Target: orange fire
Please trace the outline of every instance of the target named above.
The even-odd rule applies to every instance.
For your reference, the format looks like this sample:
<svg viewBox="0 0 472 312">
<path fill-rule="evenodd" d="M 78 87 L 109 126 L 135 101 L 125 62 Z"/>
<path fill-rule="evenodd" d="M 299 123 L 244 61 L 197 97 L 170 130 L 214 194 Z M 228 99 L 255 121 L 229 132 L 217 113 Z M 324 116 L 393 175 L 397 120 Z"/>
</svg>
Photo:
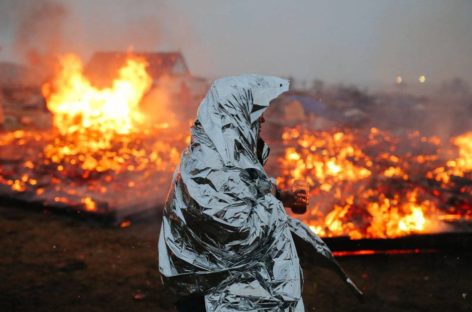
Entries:
<svg viewBox="0 0 472 312">
<path fill-rule="evenodd" d="M 145 93 L 151 87 L 152 79 L 146 71 L 146 61 L 130 57 L 125 64 L 119 71 L 118 75 L 109 88 L 98 89 L 84 76 L 81 61 L 77 56 L 70 54 L 60 58 L 61 70 L 51 83 L 46 83 L 43 87 L 43 91 L 48 107 L 53 114 L 53 124 L 60 134 L 53 144 L 49 144 L 44 151 L 47 157 L 55 163 L 60 163 L 69 157 L 82 156 L 78 161 L 83 169 L 90 170 L 104 171 L 109 169 L 118 170 L 122 161 L 120 155 L 130 151 L 116 151 L 111 149 L 114 139 L 128 139 L 125 135 L 142 131 L 144 117 L 139 108 L 140 101 Z M 93 154 L 100 150 L 103 154 L 98 158 Z M 58 167 L 59 172 L 63 167 Z"/>
<path fill-rule="evenodd" d="M 450 176 L 456 176 L 463 177 L 466 172 L 472 171 L 472 131 L 471 131 L 457 137 L 452 140 L 453 145 L 455 145 L 458 149 L 458 155 L 455 159 L 447 161 L 446 166 L 437 168 L 427 174 L 429 178 L 433 178 L 438 181 L 446 184 L 450 182 Z"/>
<path fill-rule="evenodd" d="M 60 58 L 61 71 L 51 83 L 46 83 L 43 87 L 43 93 L 46 99 L 48 107 L 53 114 L 54 126 L 64 135 L 79 133 L 87 133 L 91 131 L 96 131 L 105 136 L 104 140 L 108 142 L 113 134 L 127 134 L 137 130 L 136 126 L 142 123 L 144 117 L 139 109 L 139 103 L 145 92 L 149 90 L 153 80 L 146 71 L 147 63 L 143 60 L 130 57 L 125 65 L 120 69 L 117 77 L 109 88 L 99 89 L 93 86 L 83 73 L 83 67 L 79 58 L 72 54 L 68 54 Z"/>
<path fill-rule="evenodd" d="M 116 213 L 124 218 L 121 227 L 132 225 L 127 216 L 135 210 L 161 204 L 165 198 L 172 172 L 179 161 L 180 152 L 188 141 L 188 124 L 178 124 L 171 108 L 170 97 L 153 87 L 152 79 L 146 71 L 147 63 L 131 54 L 107 88 L 97 88 L 84 75 L 80 59 L 72 54 L 60 58 L 60 70 L 55 78 L 43 86 L 42 90 L 53 119 L 53 129 L 46 131 L 18 131 L 0 134 L 0 194 L 8 194 L 56 207 L 67 207 L 94 214 Z M 295 179 L 306 179 L 311 188 L 309 211 L 299 218 L 321 236 L 349 236 L 353 238 L 386 238 L 444 230 L 452 222 L 472 219 L 472 131 L 453 138 L 449 149 L 436 137 L 424 137 L 414 131 L 401 139 L 378 129 L 315 131 L 299 128 L 292 128 L 283 131 L 281 153 L 277 159 L 276 168 L 269 171 L 278 178 L 279 186 L 287 188 Z M 142 112 L 145 106 L 151 107 L 153 114 Z M 147 115 L 159 115 L 148 122 Z"/>
<path fill-rule="evenodd" d="M 310 131 L 292 127 L 283 133 L 285 152 L 278 160 L 280 176 L 277 180 L 282 187 L 287 187 L 296 179 L 306 179 L 311 188 L 310 206 L 306 215 L 297 216 L 321 236 L 349 236 L 354 239 L 395 237 L 419 233 L 426 233 L 444 230 L 447 226 L 440 220 L 470 219 L 472 211 L 467 207 L 458 212 L 456 207 L 444 205 L 445 200 L 437 197 L 441 194 L 440 190 L 454 176 L 464 177 L 472 174 L 470 145 L 472 141 L 470 133 L 453 139 L 453 143 L 458 147 L 458 158 L 447 162 L 447 167 L 438 167 L 440 160 L 437 153 L 399 153 L 397 146 L 402 142 L 386 133 L 374 128 L 367 133 L 338 131 Z M 424 144 L 435 149 L 439 149 L 440 140 L 436 137 L 422 137 L 417 133 L 410 133 L 408 140 Z M 431 185 L 431 177 L 439 170 L 442 175 L 435 176 L 437 180 L 443 182 L 443 186 Z M 468 191 L 463 187 L 459 187 L 456 193 L 461 196 Z M 437 169 L 429 170 L 430 166 Z"/>
</svg>

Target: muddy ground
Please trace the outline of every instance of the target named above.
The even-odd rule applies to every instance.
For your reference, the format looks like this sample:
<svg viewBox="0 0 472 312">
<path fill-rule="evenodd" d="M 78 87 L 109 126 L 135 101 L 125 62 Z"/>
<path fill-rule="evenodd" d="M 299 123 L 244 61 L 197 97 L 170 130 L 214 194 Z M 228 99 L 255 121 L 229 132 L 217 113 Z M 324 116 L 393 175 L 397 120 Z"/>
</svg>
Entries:
<svg viewBox="0 0 472 312">
<path fill-rule="evenodd" d="M 41 211 L 33 211 L 15 204 L 0 202 L 0 311 L 173 311 L 173 297 L 161 286 L 157 268 L 156 245 L 158 229 L 160 225 L 158 218 L 132 225 L 125 229 L 104 226 L 98 223 Z M 338 258 L 345 269 L 366 293 L 366 303 L 360 304 L 334 275 L 329 272 L 313 268 L 305 270 L 304 298 L 307 311 L 457 311 L 472 311 L 472 252 L 403 255 L 385 255 Z"/>
</svg>

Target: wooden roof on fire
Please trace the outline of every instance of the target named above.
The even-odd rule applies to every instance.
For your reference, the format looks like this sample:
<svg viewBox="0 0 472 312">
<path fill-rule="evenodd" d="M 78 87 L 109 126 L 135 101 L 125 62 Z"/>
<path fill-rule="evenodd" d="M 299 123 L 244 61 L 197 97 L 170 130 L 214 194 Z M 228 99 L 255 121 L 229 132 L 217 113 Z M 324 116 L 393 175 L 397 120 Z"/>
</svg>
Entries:
<svg viewBox="0 0 472 312">
<path fill-rule="evenodd" d="M 144 58 L 148 63 L 147 71 L 155 81 L 156 80 L 165 75 L 185 75 L 190 74 L 189 70 L 181 52 L 135 52 L 131 53 L 127 52 L 96 52 L 85 67 L 85 73 L 91 80 L 95 84 L 99 86 L 109 84 L 112 80 L 117 75 L 119 68 L 123 66 L 128 56 L 131 55 Z"/>
</svg>

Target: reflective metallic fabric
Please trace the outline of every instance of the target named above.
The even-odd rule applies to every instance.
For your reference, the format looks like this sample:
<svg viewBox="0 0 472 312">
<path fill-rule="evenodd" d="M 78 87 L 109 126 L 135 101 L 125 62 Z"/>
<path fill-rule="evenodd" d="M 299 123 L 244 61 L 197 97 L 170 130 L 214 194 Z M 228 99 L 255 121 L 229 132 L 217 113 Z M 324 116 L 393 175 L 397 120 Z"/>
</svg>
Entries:
<svg viewBox="0 0 472 312">
<path fill-rule="evenodd" d="M 333 259 L 330 251 L 322 241 L 304 225 L 288 217 L 282 204 L 274 195 L 274 180 L 267 175 L 257 155 L 257 145 L 259 137 L 259 118 L 273 99 L 288 90 L 289 84 L 287 80 L 274 77 L 248 75 L 221 79 L 214 82 L 207 95 L 200 105 L 197 118 L 191 130 L 191 144 L 182 154 L 180 164 L 174 174 L 172 185 L 165 205 L 164 214 L 159 240 L 159 268 L 164 284 L 170 287 L 179 295 L 204 294 L 207 311 L 304 311 L 301 295 L 302 275 L 293 235 L 310 249 L 312 255 L 318 255 L 320 259 Z M 269 149 L 264 145 L 262 154 L 265 162 Z"/>
</svg>

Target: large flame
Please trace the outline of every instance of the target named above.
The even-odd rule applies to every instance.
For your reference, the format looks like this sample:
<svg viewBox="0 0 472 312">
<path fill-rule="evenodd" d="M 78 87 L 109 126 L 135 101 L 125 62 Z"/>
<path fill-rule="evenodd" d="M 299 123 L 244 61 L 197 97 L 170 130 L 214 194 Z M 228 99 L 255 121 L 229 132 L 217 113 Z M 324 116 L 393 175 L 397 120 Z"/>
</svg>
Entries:
<svg viewBox="0 0 472 312">
<path fill-rule="evenodd" d="M 53 114 L 55 127 L 64 135 L 78 132 L 83 133 L 93 130 L 99 132 L 107 137 L 115 133 L 122 134 L 130 134 L 143 120 L 143 116 L 139 109 L 139 103 L 145 92 L 149 90 L 153 80 L 146 71 L 147 63 L 143 60 L 131 57 L 127 60 L 126 65 L 119 69 L 118 77 L 114 80 L 109 88 L 99 89 L 93 86 L 89 80 L 84 76 L 82 64 L 79 58 L 71 53 L 60 58 L 61 71 L 52 82 L 43 85 L 43 93 L 46 99 L 48 107 Z"/>
</svg>

